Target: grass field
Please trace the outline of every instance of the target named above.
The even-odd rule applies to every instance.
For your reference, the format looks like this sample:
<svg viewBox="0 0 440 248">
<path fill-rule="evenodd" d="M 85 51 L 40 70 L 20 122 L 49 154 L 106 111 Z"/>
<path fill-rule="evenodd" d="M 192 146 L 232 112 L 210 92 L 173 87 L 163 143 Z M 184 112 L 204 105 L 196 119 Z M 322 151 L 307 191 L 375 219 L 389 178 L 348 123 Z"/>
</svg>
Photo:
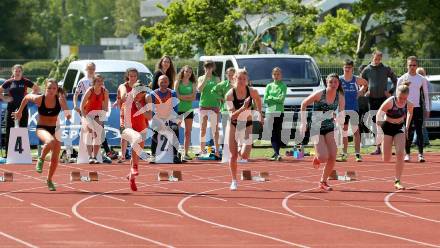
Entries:
<svg viewBox="0 0 440 248">
<path fill-rule="evenodd" d="M 273 151 L 271 145 L 269 141 L 256 141 L 251 153 L 251 158 L 268 158 L 273 155 Z M 440 152 L 440 139 L 430 140 L 430 145 L 424 148 L 424 152 Z M 367 147 L 361 147 L 361 154 L 368 154 L 376 149 L 374 146 L 369 146 Z M 354 154 L 354 147 L 352 142 L 350 142 L 348 152 L 350 154 Z M 287 148 L 282 148 L 280 153 L 283 157 L 286 151 L 292 149 L 292 147 Z M 37 149 L 32 149 L 32 155 L 35 159 L 37 156 Z M 304 151 L 309 152 L 312 148 L 313 150 L 312 146 L 306 146 Z M 194 147 L 193 150 L 196 151 L 198 150 L 198 147 Z M 416 152 L 414 145 L 412 151 Z M 119 151 L 119 148 L 115 148 L 115 150 Z M 49 159 L 50 154 L 46 159 Z M 148 148 L 145 150 L 149 150 Z"/>
<path fill-rule="evenodd" d="M 270 146 L 270 142 L 263 141 L 263 142 L 260 141 L 256 143 L 256 146 L 252 149 L 251 156 L 253 158 L 262 158 L 266 157 L 267 158 L 272 156 L 273 155 L 273 151 L 271 147 Z M 437 140 L 432 140 L 430 141 L 430 145 L 424 148 L 424 152 L 440 152 L 440 139 L 435 139 Z M 377 148 L 374 146 L 370 146 L 366 147 L 361 147 L 361 153 L 364 154 L 368 154 L 374 151 Z M 350 154 L 354 154 L 354 147 L 352 142 L 350 142 L 349 145 L 348 153 Z M 293 148 L 291 147 L 289 148 L 282 148 L 280 154 L 284 155 L 287 150 L 291 150 Z M 312 146 L 306 146 L 305 151 L 307 152 L 311 149 L 313 149 Z M 416 152 L 414 144 L 411 150 L 415 152 Z M 342 148 L 341 147 L 338 151 L 342 150 Z"/>
</svg>

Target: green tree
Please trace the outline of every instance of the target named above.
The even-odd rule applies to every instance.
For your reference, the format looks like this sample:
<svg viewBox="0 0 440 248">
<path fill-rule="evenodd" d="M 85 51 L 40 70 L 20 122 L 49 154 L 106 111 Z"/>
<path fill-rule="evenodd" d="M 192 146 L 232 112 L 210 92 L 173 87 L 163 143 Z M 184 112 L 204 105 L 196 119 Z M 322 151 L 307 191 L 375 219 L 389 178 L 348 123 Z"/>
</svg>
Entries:
<svg viewBox="0 0 440 248">
<path fill-rule="evenodd" d="M 392 47 L 394 54 L 404 57 L 415 55 L 426 58 L 437 58 L 440 53 L 440 38 L 438 34 L 440 31 L 440 6 L 440 2 L 429 0 L 423 1 L 405 1 L 403 4 L 403 8 L 407 10 L 405 13 L 405 21 L 402 26 L 401 31 L 398 36 L 399 44 Z"/>
<path fill-rule="evenodd" d="M 303 47 L 305 52 L 314 55 L 318 54 L 321 55 L 335 55 L 339 56 L 348 55 L 352 57 L 356 56 L 356 41 L 359 31 L 359 27 L 354 22 L 354 15 L 346 9 L 338 9 L 335 17 L 330 14 L 324 17 L 324 21 L 316 26 L 314 39 L 308 41 L 308 45 Z M 308 51 L 305 49 L 311 49 Z"/>
<path fill-rule="evenodd" d="M 353 10 L 358 20 L 359 29 L 356 50 L 356 57 L 360 59 L 364 58 L 366 54 L 370 53 L 373 47 L 381 48 L 381 49 L 389 47 L 398 43 L 397 37 L 400 32 L 403 23 L 405 19 L 405 10 L 404 5 L 406 0 L 362 0 L 354 4 Z"/>
<path fill-rule="evenodd" d="M 239 52 L 247 54 L 258 52 L 261 45 L 269 45 L 263 41 L 263 37 L 270 32 L 276 38 L 271 47 L 282 51 L 286 42 L 296 38 L 290 36 L 294 29 L 300 25 L 297 19 L 308 18 L 313 19 L 309 15 L 316 16 L 316 10 L 301 4 L 299 0 L 222 0 L 218 1 L 210 0 L 183 0 L 173 2 L 166 8 L 161 7 L 167 15 L 165 19 L 151 27 L 141 27 L 140 35 L 146 39 L 145 48 L 148 57 L 158 57 L 165 53 L 182 57 L 190 57 L 197 53 L 208 54 L 234 54 Z M 298 45 L 292 41 L 292 47 Z M 295 21 L 298 25 L 290 24 Z"/>
<path fill-rule="evenodd" d="M 141 36 L 146 39 L 145 48 L 148 57 L 152 58 L 167 54 L 183 57 L 191 57 L 197 52 L 197 48 L 202 49 L 205 54 L 214 54 L 219 53 L 228 54 L 237 53 L 238 49 L 239 35 L 239 28 L 235 22 L 237 17 L 230 13 L 233 6 L 228 0 L 185 0 L 172 2 L 168 8 L 161 7 L 168 17 L 151 27 L 142 27 L 140 31 Z"/>
</svg>

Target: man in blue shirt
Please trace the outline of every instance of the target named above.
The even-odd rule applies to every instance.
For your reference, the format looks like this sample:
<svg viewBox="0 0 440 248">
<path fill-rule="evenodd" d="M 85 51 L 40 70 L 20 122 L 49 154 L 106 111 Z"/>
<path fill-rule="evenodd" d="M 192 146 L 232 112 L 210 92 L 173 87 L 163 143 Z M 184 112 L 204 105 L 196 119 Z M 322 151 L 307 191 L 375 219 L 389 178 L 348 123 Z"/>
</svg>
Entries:
<svg viewBox="0 0 440 248">
<path fill-rule="evenodd" d="M 361 122 L 359 114 L 359 108 L 358 97 L 365 94 L 367 90 L 368 86 L 368 82 L 364 79 L 353 75 L 354 61 L 347 59 L 344 64 L 343 68 L 344 72 L 343 76 L 340 77 L 340 82 L 342 86 L 344 91 L 345 101 L 345 109 L 346 115 L 343 130 L 344 131 L 343 138 L 343 152 L 337 160 L 339 162 L 343 162 L 347 161 L 348 135 L 347 136 L 348 128 L 348 124 L 350 123 L 352 131 L 354 132 L 355 154 L 355 158 L 357 162 L 361 162 L 362 160 L 360 153 L 360 127 L 359 123 Z"/>
<path fill-rule="evenodd" d="M 173 153 L 174 157 L 173 159 L 174 163 L 181 163 L 181 160 L 178 154 L 179 143 L 178 138 L 178 124 L 179 120 L 178 115 L 178 100 L 177 95 L 175 91 L 169 88 L 169 78 L 165 75 L 159 76 L 158 82 L 159 88 L 151 92 L 147 99 L 147 104 L 152 104 L 153 116 L 152 124 L 154 131 L 151 147 L 153 158 L 155 155 L 158 142 L 158 132 L 171 129 L 174 133 L 175 136 L 171 138 L 167 137 L 168 141 L 173 145 Z"/>
</svg>

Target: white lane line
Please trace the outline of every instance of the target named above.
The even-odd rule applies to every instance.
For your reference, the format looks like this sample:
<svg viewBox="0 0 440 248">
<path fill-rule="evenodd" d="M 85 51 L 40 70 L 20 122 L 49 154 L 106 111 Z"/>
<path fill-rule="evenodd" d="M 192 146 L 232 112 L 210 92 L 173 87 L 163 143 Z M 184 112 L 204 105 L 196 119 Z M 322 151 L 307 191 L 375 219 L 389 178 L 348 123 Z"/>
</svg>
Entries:
<svg viewBox="0 0 440 248">
<path fill-rule="evenodd" d="M 396 216 L 401 217 L 406 217 L 406 216 L 398 214 L 385 211 L 383 211 L 375 209 L 362 206 L 350 204 L 344 203 L 342 203 L 340 204 L 344 205 L 357 208 L 373 211 L 382 213 Z"/>
<path fill-rule="evenodd" d="M 198 195 L 203 194 L 224 189 L 226 189 L 229 187 L 222 187 L 216 189 L 205 191 L 200 193 L 196 193 L 188 196 L 182 199 L 178 204 L 178 208 L 181 213 L 190 218 L 212 225 L 223 228 L 229 229 L 235 231 L 244 233 L 268 239 L 279 242 L 285 244 L 293 246 L 303 247 L 307 247 L 307 246 L 300 244 L 281 239 L 271 236 L 243 229 L 214 222 L 198 217 L 189 213 L 184 209 L 184 205 L 186 201 Z"/>
<path fill-rule="evenodd" d="M 71 218 L 71 216 L 67 214 L 51 209 L 42 206 L 34 203 L 31 203 L 32 206 L 48 211 L 54 213 L 65 216 L 66 217 Z"/>
<path fill-rule="evenodd" d="M 91 220 L 81 215 L 78 211 L 79 206 L 84 202 L 90 199 L 98 196 L 103 194 L 94 194 L 92 195 L 84 198 L 80 200 L 73 205 L 71 209 L 73 214 L 78 218 L 84 221 L 93 225 L 97 226 L 110 230 L 124 234 L 128 236 L 132 237 L 152 243 L 158 246 L 165 247 L 174 247 L 171 245 L 169 245 L 156 240 L 150 239 L 146 237 L 142 236 L 126 231 L 113 227 L 102 224 Z M 105 193 L 110 193 L 119 191 L 126 190 L 126 188 L 122 188 L 122 189 L 115 190 L 107 192 Z M 139 188 L 146 187 L 150 185 L 145 185 L 147 186 L 141 186 L 137 188 Z"/>
<path fill-rule="evenodd" d="M 209 196 L 205 194 L 197 194 L 196 197 L 200 197 L 199 196 L 208 198 L 224 202 L 226 202 L 229 200 L 224 199 L 211 196 Z M 190 192 L 174 189 L 172 190 L 174 191 L 184 193 L 190 194 L 192 195 L 195 194 Z"/>
<path fill-rule="evenodd" d="M 100 196 L 108 198 L 115 200 L 123 202 L 127 202 L 125 201 L 127 200 L 119 198 L 107 195 L 105 195 L 105 194 Z"/>
<path fill-rule="evenodd" d="M 15 237 L 0 231 L 0 235 L 4 236 L 5 237 L 15 241 L 21 244 L 27 246 L 25 247 L 38 248 L 38 246 L 31 244 L 23 240 L 19 239 Z"/>
<path fill-rule="evenodd" d="M 411 196 L 409 196 L 401 194 L 396 194 L 396 196 L 407 198 L 419 200 L 430 202 L 431 202 L 431 200 L 423 198 Z"/>
<path fill-rule="evenodd" d="M 395 192 L 388 194 L 384 199 L 385 204 L 391 209 L 397 212 L 414 218 L 427 221 L 436 223 L 440 223 L 440 220 L 432 219 L 428 218 L 413 214 L 410 213 L 397 208 L 398 207 L 394 207 L 390 201 L 390 198 L 398 192 L 400 191 L 395 191 Z M 407 189 L 410 189 L 418 187 L 423 187 L 435 185 L 440 183 L 440 182 L 435 182 L 433 183 L 421 185 L 413 186 Z"/>
<path fill-rule="evenodd" d="M 292 218 L 296 218 L 295 216 L 288 214 L 284 213 L 271 210 L 263 208 L 258 207 L 245 204 L 239 203 L 237 204 L 244 207 L 245 207 L 254 209 L 263 211 L 275 214 L 280 215 L 286 216 Z"/>
<path fill-rule="evenodd" d="M 282 205 L 285 210 L 290 213 L 294 215 L 310 221 L 346 229 L 351 230 L 374 234 L 381 236 L 388 237 L 409 242 L 414 243 L 419 245 L 423 245 L 431 247 L 440 247 L 440 246 L 407 238 L 399 236 L 366 229 L 353 227 L 335 223 L 325 221 L 317 219 L 307 216 L 301 214 L 291 209 L 287 204 L 289 199 L 300 194 L 317 189 L 315 188 L 306 189 L 299 192 L 293 193 L 287 196 L 283 200 Z M 354 181 L 352 182 L 346 182 L 335 185 L 341 185 L 355 183 L 361 181 Z M 420 174 L 406 175 L 407 176 L 411 176 L 426 175 L 426 173 L 422 173 L 424 174 Z M 433 173 L 429 173 L 430 175 Z"/>
<path fill-rule="evenodd" d="M 24 202 L 24 200 L 10 195 L 4 195 L 2 196 L 7 197 L 15 200 L 20 202 Z"/>
<path fill-rule="evenodd" d="M 179 217 L 183 217 L 182 215 L 175 213 L 170 212 L 163 210 L 155 208 L 140 204 L 136 203 L 133 204 L 136 206 L 141 207 L 147 209 L 153 210 L 159 212 L 160 212 L 171 215 Z"/>
</svg>

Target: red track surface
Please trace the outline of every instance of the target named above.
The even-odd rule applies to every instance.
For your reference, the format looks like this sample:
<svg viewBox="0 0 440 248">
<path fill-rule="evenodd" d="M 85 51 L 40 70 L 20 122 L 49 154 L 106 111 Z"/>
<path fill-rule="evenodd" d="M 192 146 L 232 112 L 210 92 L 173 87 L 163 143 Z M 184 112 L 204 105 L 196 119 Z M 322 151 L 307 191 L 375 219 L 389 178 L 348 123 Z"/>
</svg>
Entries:
<svg viewBox="0 0 440 248">
<path fill-rule="evenodd" d="M 363 163 L 337 163 L 337 171 L 356 170 L 359 180 L 350 182 L 330 181 L 335 191 L 328 193 L 318 191 L 317 186 L 321 171 L 312 169 L 310 158 L 300 162 L 289 158 L 281 162 L 270 162 L 259 160 L 239 165 L 239 169 L 250 169 L 254 171 L 269 171 L 271 180 L 267 182 L 239 181 L 239 191 L 233 192 L 229 191 L 230 176 L 228 166 L 216 163 L 193 162 L 182 165 L 154 165 L 142 164 L 137 182 L 140 191 L 132 193 L 125 178 L 128 171 L 128 164 L 100 165 L 60 165 L 54 180 L 58 186 L 56 192 L 49 192 L 45 184 L 45 175 L 39 175 L 29 165 L 1 165 L 0 171 L 14 171 L 14 183 L 0 183 L 0 247 L 85 247 L 142 247 L 153 246 L 222 247 L 267 246 L 344 247 L 402 247 L 427 246 L 440 247 L 440 154 L 427 154 L 425 164 L 413 163 L 406 164 L 402 182 L 409 190 L 395 193 L 393 188 L 394 164 L 381 162 L 377 156 L 365 156 Z M 100 173 L 100 182 L 69 182 L 69 174 L 73 169 L 96 170 Z M 156 177 L 158 170 L 182 169 L 184 182 L 157 182 Z"/>
</svg>

